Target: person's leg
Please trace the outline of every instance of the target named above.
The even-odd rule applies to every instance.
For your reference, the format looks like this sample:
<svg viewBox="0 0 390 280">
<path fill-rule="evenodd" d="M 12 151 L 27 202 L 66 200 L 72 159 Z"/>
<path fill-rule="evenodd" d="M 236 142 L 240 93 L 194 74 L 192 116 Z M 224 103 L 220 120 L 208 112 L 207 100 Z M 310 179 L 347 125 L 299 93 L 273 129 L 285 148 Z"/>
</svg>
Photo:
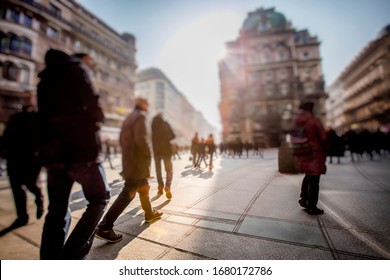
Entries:
<svg viewBox="0 0 390 280">
<path fill-rule="evenodd" d="M 215 153 L 211 152 L 210 154 L 209 169 L 211 170 L 213 167 L 213 154 Z"/>
<path fill-rule="evenodd" d="M 313 214 L 315 215 L 319 214 L 323 214 L 324 210 L 317 208 L 318 199 L 319 195 L 319 187 L 320 175 L 312 175 L 314 176 L 310 176 L 309 182 L 308 197 L 309 214 Z"/>
<path fill-rule="evenodd" d="M 111 206 L 101 222 L 100 223 L 97 228 L 95 235 L 98 238 L 106 241 L 112 243 L 118 242 L 122 240 L 122 234 L 117 234 L 113 229 L 114 223 L 120 215 L 135 197 L 137 190 L 137 186 L 135 182 L 126 179 L 124 187 L 113 204 Z"/>
<path fill-rule="evenodd" d="M 302 182 L 301 187 L 300 200 L 298 201 L 301 206 L 305 208 L 308 208 L 308 193 L 310 178 L 308 175 L 305 175 Z"/>
<path fill-rule="evenodd" d="M 14 201 L 16 210 L 17 218 L 13 224 L 12 223 L 11 227 L 19 227 L 27 224 L 29 219 L 27 208 L 26 194 L 23 188 L 22 187 L 22 182 L 20 178 L 21 174 L 17 174 L 11 170 L 8 170 L 9 181 L 10 183 L 13 194 Z"/>
<path fill-rule="evenodd" d="M 51 167 L 47 169 L 47 188 L 49 201 L 48 212 L 46 216 L 42 234 L 40 253 L 40 258 L 44 260 L 53 260 L 61 258 L 62 251 L 69 228 L 71 219 L 68 207 L 70 192 L 74 181 L 72 179 L 68 174 L 64 167 Z"/>
<path fill-rule="evenodd" d="M 108 210 L 99 225 L 99 228 L 105 230 L 112 229 L 114 224 L 114 223 L 120 215 L 130 203 L 134 198 L 136 193 L 136 186 L 133 181 L 126 180 L 123 188 L 121 192 L 118 196 L 117 198 Z"/>
<path fill-rule="evenodd" d="M 171 188 L 173 177 L 173 167 L 172 163 L 171 158 L 170 156 L 165 156 L 163 159 L 164 163 L 164 167 L 166 174 L 166 181 L 165 188 L 166 196 L 168 199 L 172 199 Z"/>
<path fill-rule="evenodd" d="M 162 195 L 163 194 L 164 184 L 162 176 L 161 165 L 161 160 L 164 159 L 160 156 L 155 156 L 154 159 L 155 162 L 156 176 L 158 184 L 158 195 Z"/>
<path fill-rule="evenodd" d="M 137 182 L 138 187 L 137 192 L 139 193 L 140 203 L 141 201 L 141 206 L 145 213 L 145 222 L 149 223 L 154 221 L 158 219 L 162 216 L 162 212 L 160 212 L 153 210 L 152 206 L 150 201 L 149 194 L 150 187 L 146 179 L 142 179 Z"/>
<path fill-rule="evenodd" d="M 70 172 L 71 175 L 74 180 L 81 184 L 85 198 L 88 202 L 87 208 L 79 220 L 65 244 L 62 257 L 64 259 L 84 259 L 89 252 L 92 245 L 94 234 L 97 226 L 104 213 L 105 208 L 110 198 L 109 187 L 107 183 L 104 170 L 102 165 L 97 163 L 91 164 L 82 164 L 72 165 Z"/>
<path fill-rule="evenodd" d="M 25 184 L 28 190 L 35 195 L 35 201 L 37 208 L 36 214 L 37 220 L 41 218 L 44 212 L 44 197 L 41 189 L 37 184 L 38 177 L 42 168 L 38 165 L 30 167 L 32 169 L 28 171 L 28 175 L 25 181 Z"/>
</svg>

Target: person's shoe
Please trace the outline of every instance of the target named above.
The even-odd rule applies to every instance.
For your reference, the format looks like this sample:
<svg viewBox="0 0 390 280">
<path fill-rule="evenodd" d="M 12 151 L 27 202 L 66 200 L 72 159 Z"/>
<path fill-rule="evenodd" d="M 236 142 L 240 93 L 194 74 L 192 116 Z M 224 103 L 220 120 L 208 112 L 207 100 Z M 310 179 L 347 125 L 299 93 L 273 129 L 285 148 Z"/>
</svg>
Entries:
<svg viewBox="0 0 390 280">
<path fill-rule="evenodd" d="M 308 201 L 306 201 L 302 199 L 301 198 L 298 202 L 301 207 L 305 208 L 309 208 L 307 202 Z"/>
<path fill-rule="evenodd" d="M 159 196 L 163 195 L 163 186 L 158 186 L 158 190 L 157 195 Z"/>
<path fill-rule="evenodd" d="M 114 243 L 118 242 L 122 240 L 122 234 L 117 234 L 112 230 L 114 229 L 104 230 L 102 229 L 98 227 L 98 228 L 96 231 L 95 236 L 100 239 L 106 241 L 110 243 Z"/>
<path fill-rule="evenodd" d="M 148 215 L 145 214 L 145 223 L 150 223 L 155 221 L 159 219 L 160 219 L 163 214 L 163 212 L 159 212 L 159 211 L 154 210 Z"/>
<path fill-rule="evenodd" d="M 316 207 L 314 208 L 312 208 L 308 209 L 308 214 L 313 215 L 320 215 L 324 214 L 324 211 L 323 210 Z"/>
<path fill-rule="evenodd" d="M 29 219 L 28 217 L 24 218 L 22 218 L 18 217 L 11 225 L 10 228 L 14 229 L 17 228 L 21 227 L 27 224 Z"/>
<path fill-rule="evenodd" d="M 172 198 L 172 194 L 170 190 L 171 189 L 166 187 L 165 189 L 166 195 L 167 198 L 170 199 Z"/>
</svg>

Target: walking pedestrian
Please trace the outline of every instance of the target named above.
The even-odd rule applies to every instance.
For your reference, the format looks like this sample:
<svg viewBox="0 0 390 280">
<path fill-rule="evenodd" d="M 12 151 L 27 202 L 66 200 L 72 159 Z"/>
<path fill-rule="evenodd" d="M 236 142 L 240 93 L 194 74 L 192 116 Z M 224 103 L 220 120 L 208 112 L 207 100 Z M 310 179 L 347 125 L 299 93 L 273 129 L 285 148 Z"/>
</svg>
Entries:
<svg viewBox="0 0 390 280">
<path fill-rule="evenodd" d="M 138 192 L 142 208 L 145 213 L 145 222 L 149 223 L 158 219 L 162 216 L 162 212 L 159 212 L 153 209 L 150 201 L 149 194 L 150 187 L 148 181 L 150 174 L 151 152 L 147 140 L 147 132 L 145 122 L 146 118 L 145 114 L 148 108 L 148 101 L 142 98 L 138 98 L 134 101 L 136 105 L 132 113 L 129 114 L 123 123 L 120 135 L 120 142 L 122 153 L 122 175 L 125 180 L 124 186 L 121 192 L 106 214 L 101 222 L 95 235 L 98 238 L 106 241 L 112 243 L 122 240 L 122 234 L 118 234 L 113 230 L 114 222 L 130 203 Z"/>
<path fill-rule="evenodd" d="M 209 165 L 209 170 L 212 170 L 213 168 L 213 156 L 215 152 L 216 154 L 216 149 L 213 136 L 214 135 L 210 134 L 209 135 L 206 141 L 207 150 L 209 154 L 210 158 Z"/>
<path fill-rule="evenodd" d="M 193 166 L 194 168 L 198 167 L 197 164 L 199 153 L 199 148 L 200 142 L 198 137 L 198 133 L 196 132 L 193 138 L 192 138 L 190 150 L 191 151 Z"/>
<path fill-rule="evenodd" d="M 43 229 L 40 253 L 41 259 L 85 259 L 91 248 L 96 228 L 103 214 L 110 197 L 109 189 L 99 157 L 101 149 L 99 134 L 100 126 L 104 119 L 104 115 L 98 103 L 98 97 L 94 92 L 88 75 L 78 61 L 60 50 L 49 49 L 45 56 L 46 68 L 39 74 L 40 80 L 37 90 L 39 114 L 41 119 L 42 141 L 41 157 L 47 172 L 47 188 L 49 200 L 49 205 Z M 67 239 L 70 226 L 71 218 L 69 206 L 69 199 L 74 182 L 78 182 L 81 186 L 88 205 L 72 232 Z"/>
<path fill-rule="evenodd" d="M 175 135 L 170 126 L 168 122 L 163 119 L 162 114 L 158 114 L 153 118 L 151 127 L 152 129 L 152 143 L 154 159 L 155 163 L 156 175 L 158 183 L 158 190 L 157 194 L 162 195 L 164 190 L 168 199 L 172 198 L 171 188 L 173 176 L 172 155 L 172 146 L 170 141 L 174 139 Z M 163 160 L 166 177 L 165 186 L 163 180 L 161 168 L 161 162 Z"/>
<path fill-rule="evenodd" d="M 29 221 L 29 217 L 27 209 L 27 196 L 26 192 L 23 188 L 23 184 L 31 193 L 35 194 L 36 212 L 36 218 L 40 219 L 44 212 L 44 197 L 41 188 L 37 184 L 37 180 L 41 170 L 41 164 L 39 160 L 39 138 L 36 136 L 39 135 L 39 121 L 37 113 L 34 109 L 32 104 L 29 100 L 28 103 L 23 106 L 22 111 L 12 115 L 8 123 L 1 140 L 1 157 L 6 159 L 7 165 L 7 171 L 14 199 L 17 215 L 17 219 L 13 222 L 9 228 L 10 230 L 16 228 L 26 225 Z"/>
<path fill-rule="evenodd" d="M 319 119 L 314 116 L 313 112 L 314 102 L 305 102 L 300 105 L 299 108 L 298 114 L 295 120 L 295 125 L 302 129 L 309 144 L 310 150 L 304 155 L 297 156 L 298 164 L 298 169 L 305 174 L 302 183 L 299 203 L 302 207 L 306 208 L 309 214 L 314 215 L 324 214 L 322 209 L 317 208 L 317 206 L 319 195 L 319 189 L 320 175 L 326 173 L 326 133 Z"/>
</svg>

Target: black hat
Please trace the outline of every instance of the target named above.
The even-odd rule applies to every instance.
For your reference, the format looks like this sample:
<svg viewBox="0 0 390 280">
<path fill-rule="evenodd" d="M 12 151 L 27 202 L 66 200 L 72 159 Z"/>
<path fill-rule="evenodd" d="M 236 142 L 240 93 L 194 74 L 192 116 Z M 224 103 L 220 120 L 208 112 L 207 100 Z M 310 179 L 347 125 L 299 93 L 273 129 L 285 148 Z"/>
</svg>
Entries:
<svg viewBox="0 0 390 280">
<path fill-rule="evenodd" d="M 300 109 L 312 112 L 314 105 L 314 103 L 312 102 L 303 102 L 305 103 L 301 103 L 299 106 L 299 110 Z"/>
</svg>

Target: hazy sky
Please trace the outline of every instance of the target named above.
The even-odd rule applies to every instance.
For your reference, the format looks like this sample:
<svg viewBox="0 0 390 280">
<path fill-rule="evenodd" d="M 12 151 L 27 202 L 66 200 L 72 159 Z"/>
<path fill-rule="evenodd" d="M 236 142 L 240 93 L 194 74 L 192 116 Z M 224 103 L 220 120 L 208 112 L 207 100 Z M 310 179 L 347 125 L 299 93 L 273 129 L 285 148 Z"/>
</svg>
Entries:
<svg viewBox="0 0 390 280">
<path fill-rule="evenodd" d="M 308 29 L 311 34 L 318 37 L 321 44 L 320 50 L 322 59 L 322 64 L 326 85 L 332 83 L 347 65 L 369 41 L 374 39 L 382 28 L 390 23 L 390 0 L 230 0 L 76 0 L 119 33 L 126 32 L 132 33 L 136 38 L 138 71 L 152 66 L 161 69 L 173 83 L 188 99 L 216 128 L 220 129 L 220 118 L 218 108 L 220 97 L 220 87 L 217 63 L 218 59 L 223 56 L 224 43 L 237 39 L 241 27 L 248 13 L 260 8 L 274 8 L 286 17 L 296 29 Z"/>
</svg>

